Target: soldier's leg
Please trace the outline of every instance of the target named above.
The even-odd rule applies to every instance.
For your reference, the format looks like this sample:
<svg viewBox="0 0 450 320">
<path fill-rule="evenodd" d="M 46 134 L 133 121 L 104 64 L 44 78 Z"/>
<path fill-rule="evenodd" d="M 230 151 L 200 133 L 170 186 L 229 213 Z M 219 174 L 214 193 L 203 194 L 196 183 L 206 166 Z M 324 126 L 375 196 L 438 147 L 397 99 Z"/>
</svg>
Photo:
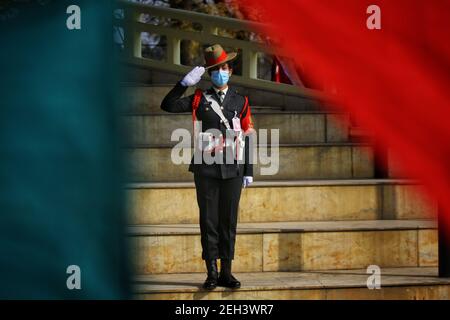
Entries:
<svg viewBox="0 0 450 320">
<path fill-rule="evenodd" d="M 243 179 L 242 177 L 235 177 L 237 178 L 226 179 L 222 180 L 220 185 L 219 208 L 219 254 L 221 259 L 233 259 L 234 257 L 238 211 L 238 207 L 240 199 L 242 187 Z"/>
<path fill-rule="evenodd" d="M 207 260 L 215 259 L 219 258 L 219 233 L 218 229 L 219 225 L 219 202 L 220 180 L 218 179 L 202 176 L 195 174 L 194 179 L 196 187 L 197 201 L 200 213 L 199 216 L 199 221 L 201 234 L 202 254 L 202 259 Z"/>
</svg>

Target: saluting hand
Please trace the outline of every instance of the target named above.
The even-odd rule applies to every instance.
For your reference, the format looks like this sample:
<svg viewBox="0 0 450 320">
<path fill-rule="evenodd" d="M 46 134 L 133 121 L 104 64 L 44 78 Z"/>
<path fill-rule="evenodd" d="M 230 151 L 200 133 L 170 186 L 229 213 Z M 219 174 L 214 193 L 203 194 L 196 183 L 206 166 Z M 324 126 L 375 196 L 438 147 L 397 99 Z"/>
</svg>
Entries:
<svg viewBox="0 0 450 320">
<path fill-rule="evenodd" d="M 205 70 L 205 68 L 201 66 L 197 66 L 194 68 L 188 73 L 185 76 L 181 81 L 181 84 L 184 86 L 192 86 L 196 84 L 201 80 L 201 76 L 204 74 Z"/>
</svg>

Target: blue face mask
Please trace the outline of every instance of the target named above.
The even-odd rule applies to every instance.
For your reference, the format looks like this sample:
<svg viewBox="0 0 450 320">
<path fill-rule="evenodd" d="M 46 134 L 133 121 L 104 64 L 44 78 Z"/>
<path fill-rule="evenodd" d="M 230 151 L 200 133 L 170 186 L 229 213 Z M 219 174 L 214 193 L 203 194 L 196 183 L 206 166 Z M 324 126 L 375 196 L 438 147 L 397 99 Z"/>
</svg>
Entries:
<svg viewBox="0 0 450 320">
<path fill-rule="evenodd" d="M 229 78 L 229 72 L 224 70 L 216 70 L 211 72 L 211 81 L 218 87 L 220 87 L 224 85 L 228 82 Z"/>
</svg>

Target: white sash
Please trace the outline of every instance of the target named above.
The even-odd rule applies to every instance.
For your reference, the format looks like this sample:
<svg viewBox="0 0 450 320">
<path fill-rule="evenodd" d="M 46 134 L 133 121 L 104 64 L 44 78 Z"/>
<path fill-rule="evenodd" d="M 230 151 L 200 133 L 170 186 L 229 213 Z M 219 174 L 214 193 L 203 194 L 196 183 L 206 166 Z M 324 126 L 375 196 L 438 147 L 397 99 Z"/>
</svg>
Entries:
<svg viewBox="0 0 450 320">
<path fill-rule="evenodd" d="M 203 91 L 203 95 L 208 102 L 210 103 L 211 107 L 215 113 L 219 116 L 222 121 L 227 129 L 228 130 L 232 130 L 228 120 L 224 115 L 220 106 L 218 102 L 213 98 L 211 94 L 207 94 Z M 243 138 L 241 131 L 236 140 L 237 147 L 233 142 L 231 146 L 237 160 L 242 160 L 245 145 L 245 141 Z M 212 148 L 218 143 L 216 142 L 210 141 L 208 149 Z M 236 146 L 238 151 L 236 155 Z M 202 133 L 198 133 L 200 137 Z"/>
<path fill-rule="evenodd" d="M 231 127 L 228 121 L 224 115 L 220 106 L 217 101 L 213 98 L 212 99 L 212 95 L 208 94 L 205 94 L 203 91 L 203 94 L 206 100 L 210 103 L 213 110 L 221 119 L 225 126 L 228 130 L 231 130 Z"/>
</svg>

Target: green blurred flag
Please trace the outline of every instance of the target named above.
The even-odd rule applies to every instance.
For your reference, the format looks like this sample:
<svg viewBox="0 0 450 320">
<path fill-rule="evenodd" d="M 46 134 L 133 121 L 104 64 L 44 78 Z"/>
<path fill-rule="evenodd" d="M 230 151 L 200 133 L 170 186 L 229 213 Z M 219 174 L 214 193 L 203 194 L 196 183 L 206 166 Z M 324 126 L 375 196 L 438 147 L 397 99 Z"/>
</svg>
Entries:
<svg viewBox="0 0 450 320">
<path fill-rule="evenodd" d="M 125 239 L 125 222 L 122 185 L 122 165 L 120 149 L 118 118 L 115 105 L 116 81 L 112 23 L 112 1 L 67 1 L 63 0 L 31 1 L 0 1 L 0 209 L 0 298 L 63 299 L 107 299 L 128 298 L 128 270 Z M 65 24 L 69 16 L 66 11 L 70 5 L 77 5 L 81 10 L 81 30 L 69 30 Z M 67 279 L 72 275 L 65 272 L 70 265 L 79 266 L 81 289 L 68 290 Z"/>
</svg>

